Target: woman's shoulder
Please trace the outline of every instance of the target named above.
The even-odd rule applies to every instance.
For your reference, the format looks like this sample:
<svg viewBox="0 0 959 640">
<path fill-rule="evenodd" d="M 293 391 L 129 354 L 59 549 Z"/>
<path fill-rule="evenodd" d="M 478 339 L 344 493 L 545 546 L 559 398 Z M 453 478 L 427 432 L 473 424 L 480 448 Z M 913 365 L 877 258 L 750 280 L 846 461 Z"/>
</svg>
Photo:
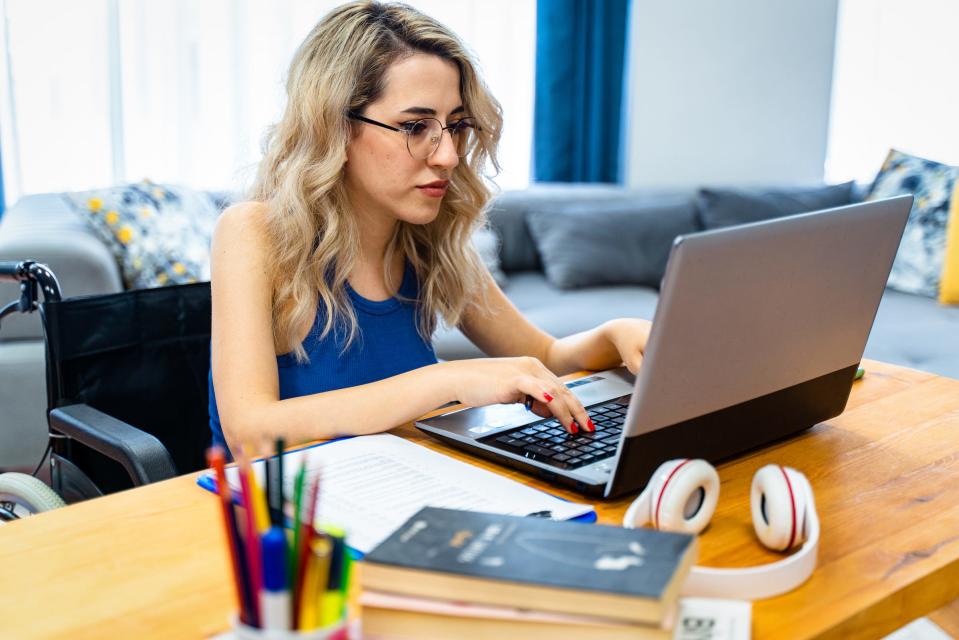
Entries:
<svg viewBox="0 0 959 640">
<path fill-rule="evenodd" d="M 237 242 L 254 242 L 258 244 L 267 240 L 268 218 L 269 209 L 267 204 L 259 201 L 245 201 L 231 205 L 219 216 L 214 233 L 214 241 Z"/>
</svg>

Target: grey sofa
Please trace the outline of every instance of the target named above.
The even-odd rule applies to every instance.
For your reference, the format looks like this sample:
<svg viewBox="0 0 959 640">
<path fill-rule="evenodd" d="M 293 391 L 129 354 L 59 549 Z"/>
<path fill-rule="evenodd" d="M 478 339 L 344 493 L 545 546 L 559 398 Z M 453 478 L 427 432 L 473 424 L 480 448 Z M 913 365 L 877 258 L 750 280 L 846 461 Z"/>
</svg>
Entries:
<svg viewBox="0 0 959 640">
<path fill-rule="evenodd" d="M 565 336 L 597 325 L 610 318 L 634 316 L 652 319 L 658 295 L 654 287 L 633 285 L 595 286 L 565 291 L 550 284 L 543 270 L 543 262 L 527 223 L 528 211 L 573 203 L 630 202 L 640 197 L 673 202 L 689 201 L 694 191 L 638 192 L 617 187 L 586 185 L 543 185 L 501 194 L 490 211 L 491 226 L 501 238 L 499 258 L 507 279 L 504 291 L 535 324 L 556 336 Z M 35 259 L 48 264 L 56 274 L 66 296 L 120 291 L 122 285 L 117 265 L 107 250 L 58 193 L 24 197 L 0 219 L 0 260 Z M 42 334 L 37 316 L 8 318 L 0 329 L 0 469 L 22 469 L 33 466 L 39 459 L 46 443 L 44 371 Z M 959 378 L 959 308 L 943 307 L 933 300 L 887 290 L 866 350 L 866 356 Z M 443 359 L 479 357 L 483 354 L 457 330 L 439 329 L 435 338 L 436 353 Z M 16 297 L 14 286 L 0 284 L 0 303 Z"/>
</svg>

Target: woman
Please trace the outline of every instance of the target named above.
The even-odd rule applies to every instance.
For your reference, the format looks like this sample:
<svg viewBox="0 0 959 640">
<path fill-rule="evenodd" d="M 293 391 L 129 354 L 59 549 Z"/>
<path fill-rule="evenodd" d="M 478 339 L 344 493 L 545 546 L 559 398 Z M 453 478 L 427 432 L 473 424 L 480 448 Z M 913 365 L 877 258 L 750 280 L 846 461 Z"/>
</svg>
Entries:
<svg viewBox="0 0 959 640">
<path fill-rule="evenodd" d="M 455 399 L 472 406 L 533 400 L 532 409 L 541 416 L 554 415 L 571 432 L 594 429 L 581 403 L 556 377 L 576 370 L 609 368 L 623 362 L 634 372 L 639 368 L 650 324 L 636 319 L 619 319 L 559 341 L 533 326 L 504 296 L 470 244 L 471 234 L 483 223 L 490 192 L 480 172 L 495 163 L 502 122 L 500 106 L 486 89 L 462 43 L 446 27 L 405 5 L 358 2 L 338 7 L 317 24 L 294 56 L 287 81 L 288 102 L 284 115 L 270 133 L 250 201 L 233 206 L 222 215 L 214 235 L 212 251 L 213 316 L 210 409 L 214 442 L 235 445 L 281 434 L 291 443 L 351 434 L 368 434 L 388 430 Z M 491 358 L 437 363 L 430 341 L 438 320 L 459 328 Z"/>
</svg>

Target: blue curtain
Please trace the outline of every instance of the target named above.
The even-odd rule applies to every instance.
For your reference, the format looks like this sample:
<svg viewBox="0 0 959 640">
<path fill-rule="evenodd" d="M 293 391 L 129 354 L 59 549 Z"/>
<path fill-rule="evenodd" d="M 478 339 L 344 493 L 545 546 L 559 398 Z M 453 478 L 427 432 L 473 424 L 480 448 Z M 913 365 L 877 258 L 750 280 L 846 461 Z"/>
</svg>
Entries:
<svg viewBox="0 0 959 640">
<path fill-rule="evenodd" d="M 540 0 L 537 4 L 536 69 L 534 126 L 533 173 L 535 181 L 589 182 L 622 182 L 622 111 L 629 0 Z"/>
</svg>

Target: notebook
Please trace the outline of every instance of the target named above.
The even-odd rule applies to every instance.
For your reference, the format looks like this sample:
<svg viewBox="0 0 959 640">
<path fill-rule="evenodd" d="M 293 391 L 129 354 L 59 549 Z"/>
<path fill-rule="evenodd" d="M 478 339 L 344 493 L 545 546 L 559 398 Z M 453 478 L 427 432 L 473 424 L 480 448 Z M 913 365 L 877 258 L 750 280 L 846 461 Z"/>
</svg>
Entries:
<svg viewBox="0 0 959 640">
<path fill-rule="evenodd" d="M 537 515 L 559 520 L 595 521 L 596 515 L 591 505 L 571 503 L 497 474 L 449 457 L 391 434 L 378 434 L 335 440 L 284 454 L 284 495 L 293 495 L 293 480 L 302 460 L 306 460 L 308 482 L 317 472 L 321 474 L 316 521 L 336 524 L 346 529 L 349 547 L 364 555 L 421 509 L 428 506 L 510 515 Z M 209 491 L 216 491 L 212 471 L 199 475 L 198 484 Z M 234 492 L 239 490 L 238 472 L 234 466 L 227 469 L 227 480 Z M 262 459 L 252 465 L 258 479 L 263 484 L 265 463 Z"/>
</svg>

